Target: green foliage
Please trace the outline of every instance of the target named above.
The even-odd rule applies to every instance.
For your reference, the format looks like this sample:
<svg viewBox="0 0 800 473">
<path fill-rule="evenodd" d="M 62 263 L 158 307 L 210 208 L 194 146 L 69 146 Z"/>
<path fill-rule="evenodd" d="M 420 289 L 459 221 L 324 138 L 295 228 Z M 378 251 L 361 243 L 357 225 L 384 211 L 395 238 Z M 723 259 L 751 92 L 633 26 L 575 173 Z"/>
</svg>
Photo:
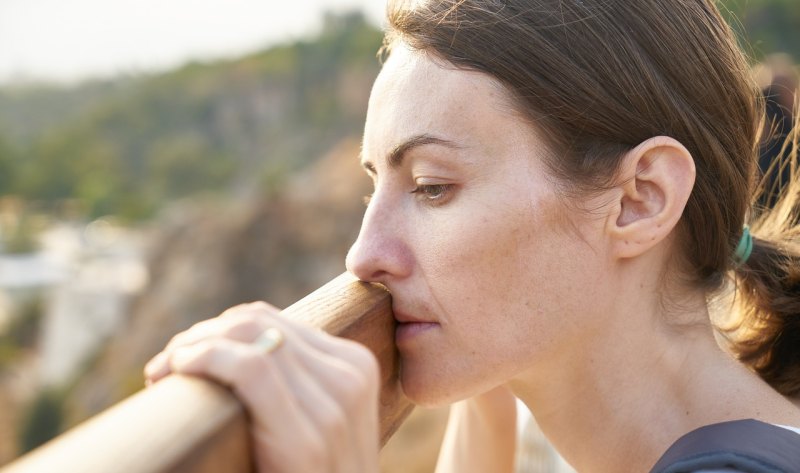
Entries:
<svg viewBox="0 0 800 473">
<path fill-rule="evenodd" d="M 59 434 L 61 430 L 64 416 L 63 407 L 63 394 L 55 390 L 44 390 L 37 395 L 28 407 L 23 415 L 19 432 L 18 444 L 22 453 L 28 452 L 50 440 Z"/>
<path fill-rule="evenodd" d="M 8 194 L 13 191 L 13 186 L 15 181 L 17 166 L 18 165 L 16 152 L 0 135 L 0 195 Z"/>
<path fill-rule="evenodd" d="M 754 59 L 759 60 L 771 53 L 781 52 L 791 54 L 796 60 L 800 60 L 800 3 L 796 0 L 719 0 L 724 15 L 737 31 L 742 39 L 743 47 Z"/>
<path fill-rule="evenodd" d="M 5 160 L 0 146 L 0 172 L 7 161 L 14 184 L 0 187 L 0 195 L 12 193 L 54 207 L 64 200 L 77 200 L 92 218 L 112 213 L 130 221 L 148 218 L 165 203 L 201 192 L 221 194 L 276 184 L 276 169 L 284 176 L 328 150 L 341 136 L 358 133 L 363 125 L 369 86 L 379 68 L 375 55 L 383 35 L 367 23 L 361 14 L 327 15 L 322 33 L 314 40 L 284 44 L 238 60 L 206 64 L 192 63 L 171 73 L 110 85 L 103 82 L 57 93 L 48 89 L 20 94 L 0 93 L 0 131 L 16 137 L 17 152 L 14 160 Z M 3 103 L 15 110 L 25 110 L 24 126 L 3 115 Z M 62 114 L 58 120 L 37 115 L 37 106 L 43 114 Z M 73 94 L 84 98 L 87 106 L 65 96 Z M 53 106 L 40 101 L 42 94 L 52 98 Z M 363 97 L 364 103 L 353 104 L 352 96 Z"/>
</svg>

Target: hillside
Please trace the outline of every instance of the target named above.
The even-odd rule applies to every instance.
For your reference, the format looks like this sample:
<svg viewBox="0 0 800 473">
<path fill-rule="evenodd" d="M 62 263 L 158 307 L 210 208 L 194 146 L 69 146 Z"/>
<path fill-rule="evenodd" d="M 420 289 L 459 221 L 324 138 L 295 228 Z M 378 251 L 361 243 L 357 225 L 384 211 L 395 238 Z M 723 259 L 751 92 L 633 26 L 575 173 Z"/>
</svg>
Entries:
<svg viewBox="0 0 800 473">
<path fill-rule="evenodd" d="M 163 75 L 90 83 L 66 90 L 34 87 L 0 90 L 0 195 L 17 195 L 51 212 L 67 199 L 82 213 L 91 217 L 111 214 L 133 221 L 151 217 L 166 203 L 200 192 L 239 196 L 274 191 L 283 179 L 332 147 L 344 135 L 361 134 L 369 89 L 379 67 L 375 56 L 382 34 L 357 13 L 341 16 L 328 16 L 318 38 L 285 44 L 240 59 L 203 64 L 195 63 Z"/>
</svg>

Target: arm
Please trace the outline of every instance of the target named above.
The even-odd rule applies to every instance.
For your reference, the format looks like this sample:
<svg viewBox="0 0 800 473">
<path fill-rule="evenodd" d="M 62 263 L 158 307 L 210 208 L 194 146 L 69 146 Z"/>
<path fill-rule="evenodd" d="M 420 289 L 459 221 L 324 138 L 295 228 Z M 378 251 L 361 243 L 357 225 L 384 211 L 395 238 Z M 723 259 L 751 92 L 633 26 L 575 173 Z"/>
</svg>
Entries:
<svg viewBox="0 0 800 473">
<path fill-rule="evenodd" d="M 501 386 L 479 396 L 455 403 L 451 406 L 448 424 L 436 467 L 436 473 L 455 473 L 486 472 L 513 473 L 515 464 L 516 434 L 516 405 L 514 397 L 506 388 Z"/>
</svg>

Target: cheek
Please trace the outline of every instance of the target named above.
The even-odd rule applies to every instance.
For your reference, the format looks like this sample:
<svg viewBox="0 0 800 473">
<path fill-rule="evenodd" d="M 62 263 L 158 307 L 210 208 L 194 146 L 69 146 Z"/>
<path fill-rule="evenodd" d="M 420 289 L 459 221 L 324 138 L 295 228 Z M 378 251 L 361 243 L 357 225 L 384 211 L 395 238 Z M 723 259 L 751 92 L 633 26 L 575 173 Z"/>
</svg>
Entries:
<svg viewBox="0 0 800 473">
<path fill-rule="evenodd" d="M 582 238 L 562 223 L 564 211 L 558 202 L 533 198 L 525 201 L 498 203 L 494 205 L 462 205 L 417 221 L 412 244 L 426 301 L 442 323 L 442 334 L 438 343 L 404 355 L 403 386 L 415 402 L 436 405 L 470 396 L 507 381 L 537 363 L 557 359 L 564 346 L 574 340 L 585 325 L 576 319 L 589 317 L 588 306 L 593 300 L 591 279 L 597 279 L 593 262 L 598 259 Z"/>
<path fill-rule="evenodd" d="M 477 210 L 472 206 L 462 219 L 450 219 L 446 225 L 438 225 L 435 232 L 426 232 L 428 244 L 417 246 L 417 261 L 430 296 L 426 298 L 442 323 L 442 337 L 438 343 L 418 353 L 406 354 L 403 384 L 407 394 L 416 402 L 426 405 L 437 405 L 470 396 L 504 382 L 526 367 L 536 348 L 531 342 L 533 334 L 542 331 L 536 326 L 543 321 L 530 299 L 535 296 L 530 289 L 539 283 L 530 269 L 538 267 L 529 263 L 537 245 L 533 225 L 509 208 Z"/>
<path fill-rule="evenodd" d="M 498 335 L 519 320 L 513 320 L 520 310 L 534 311 L 531 300 L 536 297 L 536 288 L 541 286 L 543 278 L 553 274 L 552 260 L 541 252 L 548 247 L 547 234 L 553 231 L 547 217 L 549 205 L 540 202 L 533 205 L 523 201 L 514 206 L 472 206 L 463 219 L 453 220 L 446 228 L 446 232 L 435 239 L 441 245 L 431 245 L 424 272 L 434 297 L 447 317 L 460 325 L 469 324 L 471 328 Z"/>
<path fill-rule="evenodd" d="M 514 206 L 473 208 L 466 220 L 448 227 L 448 234 L 435 239 L 446 243 L 430 247 L 431 251 L 424 272 L 433 296 L 445 321 L 451 326 L 453 335 L 463 350 L 478 351 L 489 349 L 499 357 L 516 357 L 532 353 L 565 338 L 565 329 L 591 298 L 594 275 L 591 262 L 593 254 L 582 240 L 560 220 L 564 210 L 558 202 L 535 197 Z M 536 344 L 531 343 L 532 335 L 536 335 Z"/>
</svg>

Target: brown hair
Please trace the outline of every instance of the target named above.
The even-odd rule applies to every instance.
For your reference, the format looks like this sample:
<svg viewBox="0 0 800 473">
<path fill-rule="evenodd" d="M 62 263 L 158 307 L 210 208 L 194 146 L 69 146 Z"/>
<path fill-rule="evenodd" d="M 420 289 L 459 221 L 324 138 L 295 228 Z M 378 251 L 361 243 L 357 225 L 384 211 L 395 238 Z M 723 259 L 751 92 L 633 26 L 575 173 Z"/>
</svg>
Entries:
<svg viewBox="0 0 800 473">
<path fill-rule="evenodd" d="M 554 153 L 548 164 L 556 176 L 576 189 L 590 191 L 611 183 L 624 153 L 649 138 L 665 134 L 678 140 L 692 153 L 697 169 L 696 183 L 681 222 L 682 244 L 692 281 L 711 292 L 720 289 L 733 268 L 738 276 L 745 325 L 759 328 L 755 336 L 740 341 L 740 356 L 783 394 L 800 394 L 800 269 L 800 250 L 786 238 L 797 233 L 776 220 L 777 214 L 766 214 L 753 226 L 755 248 L 748 263 L 737 267 L 732 260 L 756 188 L 756 158 L 763 108 L 747 62 L 732 33 L 711 0 L 437 0 L 399 1 L 390 1 L 384 53 L 399 39 L 416 49 L 428 51 L 459 68 L 483 72 L 501 81 L 511 94 L 520 113 L 544 132 Z M 793 207 L 793 199 L 785 199 L 784 206 Z"/>
</svg>

